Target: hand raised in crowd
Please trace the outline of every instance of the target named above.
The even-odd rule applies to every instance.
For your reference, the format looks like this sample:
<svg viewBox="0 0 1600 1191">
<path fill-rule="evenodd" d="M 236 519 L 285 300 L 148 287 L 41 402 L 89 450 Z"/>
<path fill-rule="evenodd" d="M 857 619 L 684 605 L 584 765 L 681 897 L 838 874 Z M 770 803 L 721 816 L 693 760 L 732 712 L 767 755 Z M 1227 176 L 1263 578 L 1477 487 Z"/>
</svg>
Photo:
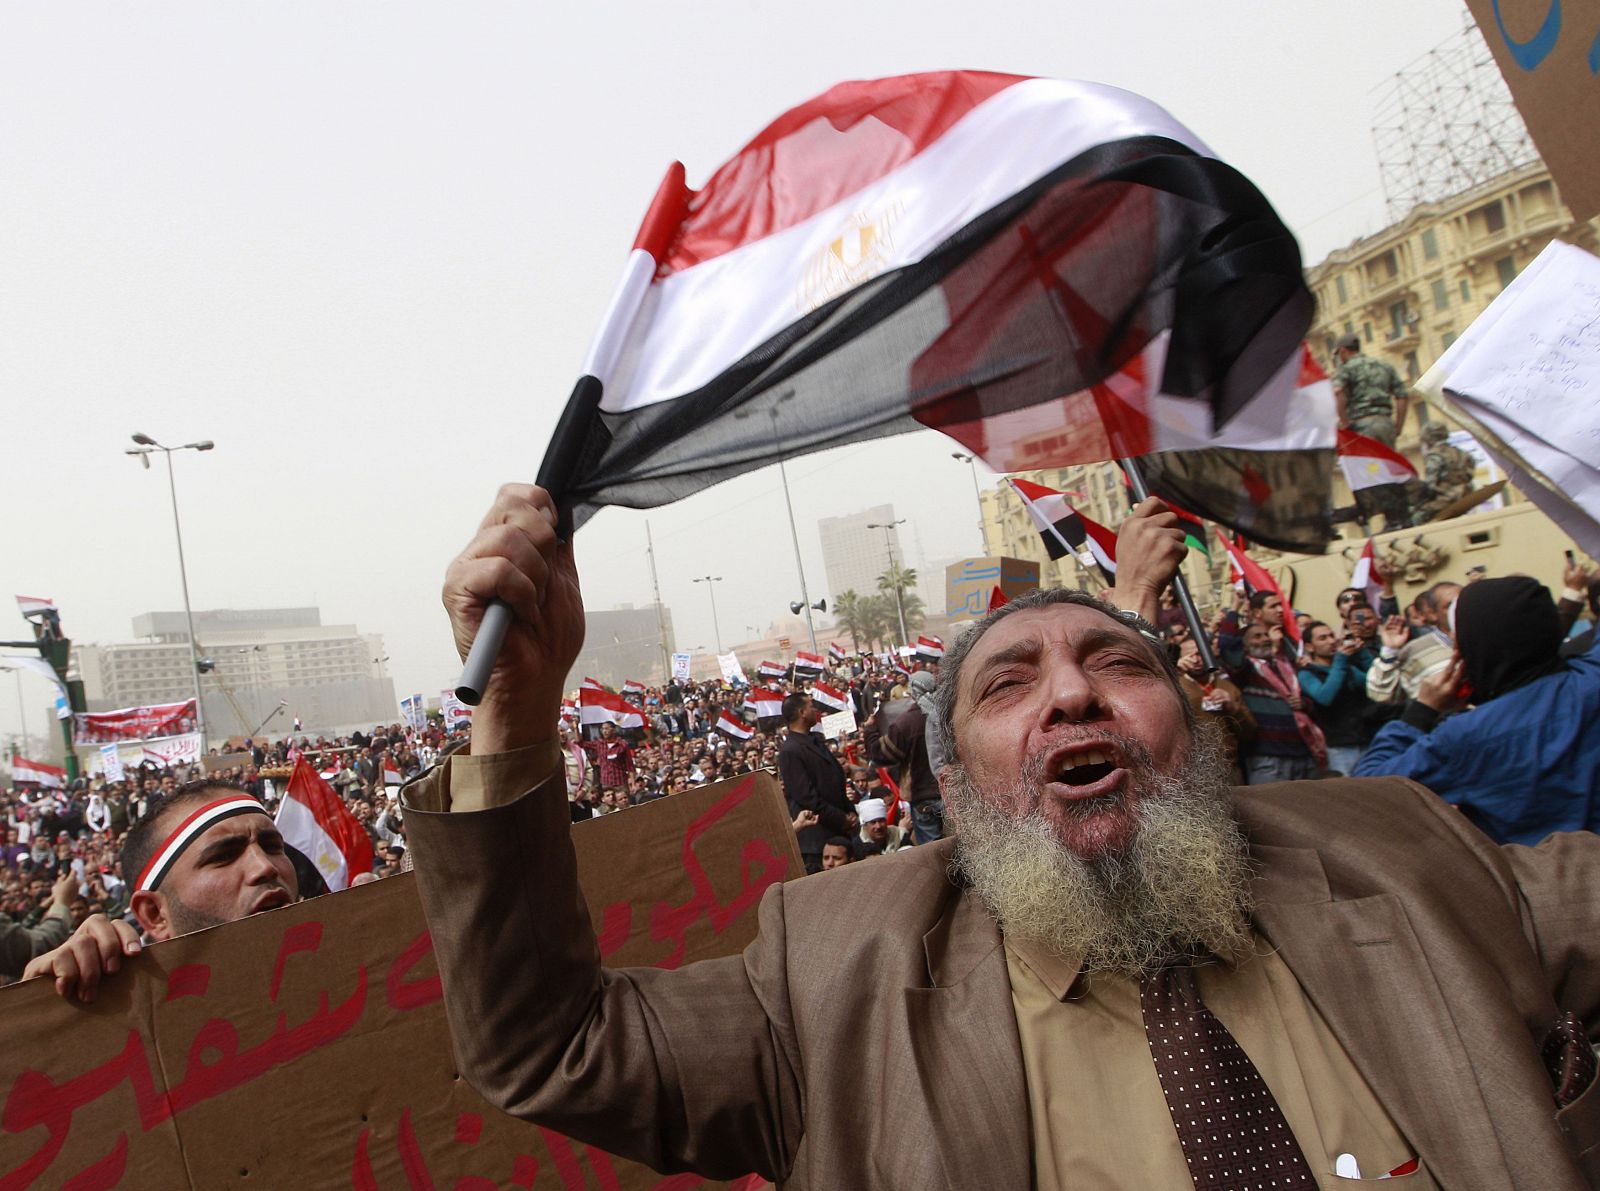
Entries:
<svg viewBox="0 0 1600 1191">
<path fill-rule="evenodd" d="M 1458 650 L 1448 664 L 1423 680 L 1418 688 L 1417 701 L 1441 714 L 1460 709 L 1466 702 L 1460 690 L 1464 673 L 1464 662 Z"/>
<path fill-rule="evenodd" d="M 1590 570 L 1580 563 L 1573 561 L 1567 563 L 1563 571 L 1563 587 L 1568 590 L 1582 592 L 1586 591 L 1590 576 Z"/>
<path fill-rule="evenodd" d="M 138 954 L 142 949 L 138 934 L 132 926 L 120 920 L 112 921 L 102 914 L 95 914 L 88 917 L 64 944 L 31 960 L 24 969 L 21 979 L 26 980 L 45 975 L 54 977 L 55 989 L 59 996 L 70 999 L 75 995 L 81 1003 L 90 1003 L 94 1001 L 103 976 L 116 973 L 120 968 L 124 957 Z"/>
<path fill-rule="evenodd" d="M 52 885 L 51 892 L 52 901 L 64 907 L 70 907 L 72 903 L 79 895 L 79 883 L 76 874 L 69 868 L 56 878 Z"/>
<path fill-rule="evenodd" d="M 1117 571 L 1115 586 L 1101 598 L 1117 607 L 1137 613 L 1154 624 L 1160 612 L 1159 596 L 1172 580 L 1187 553 L 1184 533 L 1175 514 L 1159 498 L 1149 497 L 1139 503 L 1118 528 L 1116 544 Z"/>
<path fill-rule="evenodd" d="M 1389 649 L 1398 650 L 1405 646 L 1410 640 L 1410 627 L 1403 617 L 1396 615 L 1387 618 L 1381 626 L 1379 635 L 1381 644 Z"/>
<path fill-rule="evenodd" d="M 817 826 L 821 820 L 816 812 L 808 808 L 802 808 L 793 820 L 793 827 L 796 832 L 802 831 Z"/>
<path fill-rule="evenodd" d="M 1362 647 L 1362 641 L 1353 633 L 1347 633 L 1341 640 L 1338 647 L 1339 651 L 1347 656 L 1352 656 L 1360 651 Z"/>
<path fill-rule="evenodd" d="M 572 547 L 556 537 L 556 507 L 547 492 L 528 483 L 503 485 L 471 541 L 447 569 L 442 598 L 450 618 L 457 649 L 465 659 L 490 601 L 499 598 L 511 607 L 513 619 L 474 721 L 474 752 L 485 756 L 555 738 L 564 681 L 584 641 L 584 615 Z"/>
</svg>

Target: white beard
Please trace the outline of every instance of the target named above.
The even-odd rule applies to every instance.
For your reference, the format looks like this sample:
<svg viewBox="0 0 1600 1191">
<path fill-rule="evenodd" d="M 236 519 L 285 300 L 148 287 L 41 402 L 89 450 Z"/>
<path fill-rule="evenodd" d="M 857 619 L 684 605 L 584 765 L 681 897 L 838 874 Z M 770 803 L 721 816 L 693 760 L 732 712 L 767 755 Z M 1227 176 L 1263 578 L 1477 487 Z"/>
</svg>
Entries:
<svg viewBox="0 0 1600 1191">
<path fill-rule="evenodd" d="M 1230 770 L 1221 749 L 1208 737 L 1197 735 L 1179 773 L 1157 773 L 1144 746 L 1127 738 L 1114 738 L 1131 770 L 1129 782 L 1138 792 L 1136 837 L 1128 848 L 1084 859 L 1065 846 L 1041 808 L 1042 766 L 1026 766 L 1019 788 L 1000 800 L 979 790 L 959 763 L 948 765 L 943 794 L 956 829 L 955 872 L 965 879 L 1010 936 L 1033 941 L 1058 954 L 1083 954 L 1082 971 L 1136 975 L 1195 950 L 1228 957 L 1247 954 L 1250 944 L 1250 866 L 1246 840 L 1229 807 Z M 1104 812 L 1102 799 L 1080 810 L 1085 815 Z"/>
</svg>

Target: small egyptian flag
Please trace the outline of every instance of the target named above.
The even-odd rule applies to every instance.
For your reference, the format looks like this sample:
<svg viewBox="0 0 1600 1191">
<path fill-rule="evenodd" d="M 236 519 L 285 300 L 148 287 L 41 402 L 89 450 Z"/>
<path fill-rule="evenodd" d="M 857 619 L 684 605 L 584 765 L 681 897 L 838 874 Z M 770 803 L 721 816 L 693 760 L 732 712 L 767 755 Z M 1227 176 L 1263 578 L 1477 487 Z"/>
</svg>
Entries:
<svg viewBox="0 0 1600 1191">
<path fill-rule="evenodd" d="M 723 709 L 720 713 L 715 725 L 718 730 L 731 737 L 741 740 L 749 740 L 754 734 L 754 729 L 727 709 Z"/>
<path fill-rule="evenodd" d="M 851 705 L 847 696 L 835 688 L 821 682 L 815 682 L 810 692 L 814 701 L 836 712 L 850 709 Z"/>
</svg>

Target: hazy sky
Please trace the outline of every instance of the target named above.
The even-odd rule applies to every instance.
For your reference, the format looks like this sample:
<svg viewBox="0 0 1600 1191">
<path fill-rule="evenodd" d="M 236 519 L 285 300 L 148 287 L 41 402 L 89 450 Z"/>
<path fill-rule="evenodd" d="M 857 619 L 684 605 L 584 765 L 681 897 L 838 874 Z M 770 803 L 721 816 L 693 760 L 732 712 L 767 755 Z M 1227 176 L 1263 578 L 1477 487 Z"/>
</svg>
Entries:
<svg viewBox="0 0 1600 1191">
<path fill-rule="evenodd" d="M 1375 87 L 1463 26 L 1460 0 L 1079 4 L 932 0 L 778 5 L 769 0 L 571 5 L 350 3 L 36 4 L 5 1 L 0 19 L 0 382 L 7 427 L 1 638 L 27 636 L 10 594 L 52 597 L 79 642 L 128 640 L 134 614 L 181 606 L 165 474 L 122 455 L 134 430 L 171 443 L 213 438 L 217 450 L 176 459 L 192 597 L 196 608 L 320 604 L 326 621 L 383 633 L 399 692 L 451 686 L 458 669 L 437 595 L 441 574 L 504 479 L 531 479 L 647 202 L 671 159 L 684 161 L 693 186 L 775 115 L 840 80 L 952 67 L 1095 79 L 1152 96 L 1258 183 L 1301 237 L 1307 261 L 1386 224 L 1369 126 Z M 799 591 L 776 470 L 769 469 L 648 514 L 606 509 L 576 539 L 589 606 L 650 600 L 643 520 L 655 531 L 662 591 L 684 647 L 712 643 L 709 604 L 693 575 L 725 574 L 717 600 L 726 641 L 782 612 Z M 892 499 L 913 564 L 977 550 L 971 475 L 932 433 L 796 460 L 789 469 L 813 599 L 825 592 L 815 521 Z M 48 684 L 24 677 L 31 729 L 39 733 Z M 0 681 L 0 734 L 18 728 L 15 684 Z"/>
</svg>

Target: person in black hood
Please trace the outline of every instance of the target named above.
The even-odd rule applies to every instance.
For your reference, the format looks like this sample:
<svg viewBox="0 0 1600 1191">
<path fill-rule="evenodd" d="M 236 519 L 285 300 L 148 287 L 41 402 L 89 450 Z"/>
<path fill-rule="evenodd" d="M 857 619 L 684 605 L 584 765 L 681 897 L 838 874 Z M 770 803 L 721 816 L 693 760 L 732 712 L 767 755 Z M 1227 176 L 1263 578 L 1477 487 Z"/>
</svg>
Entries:
<svg viewBox="0 0 1600 1191">
<path fill-rule="evenodd" d="M 1469 700 L 1478 706 L 1561 669 L 1563 665 L 1559 653 L 1565 634 L 1557 608 L 1547 588 L 1527 575 L 1482 580 L 1463 588 L 1449 615 Z"/>
<path fill-rule="evenodd" d="M 1452 663 L 1423 682 L 1401 719 L 1383 727 L 1356 768 L 1356 776 L 1399 775 L 1415 779 L 1458 807 L 1491 838 L 1503 843 L 1536 844 L 1554 831 L 1600 830 L 1600 650 L 1565 660 L 1558 654 L 1565 634 L 1550 591 L 1531 577 L 1514 576 L 1480 581 L 1463 588 L 1447 619 L 1456 643 Z M 1471 703 L 1471 709 L 1443 718 Z"/>
</svg>

